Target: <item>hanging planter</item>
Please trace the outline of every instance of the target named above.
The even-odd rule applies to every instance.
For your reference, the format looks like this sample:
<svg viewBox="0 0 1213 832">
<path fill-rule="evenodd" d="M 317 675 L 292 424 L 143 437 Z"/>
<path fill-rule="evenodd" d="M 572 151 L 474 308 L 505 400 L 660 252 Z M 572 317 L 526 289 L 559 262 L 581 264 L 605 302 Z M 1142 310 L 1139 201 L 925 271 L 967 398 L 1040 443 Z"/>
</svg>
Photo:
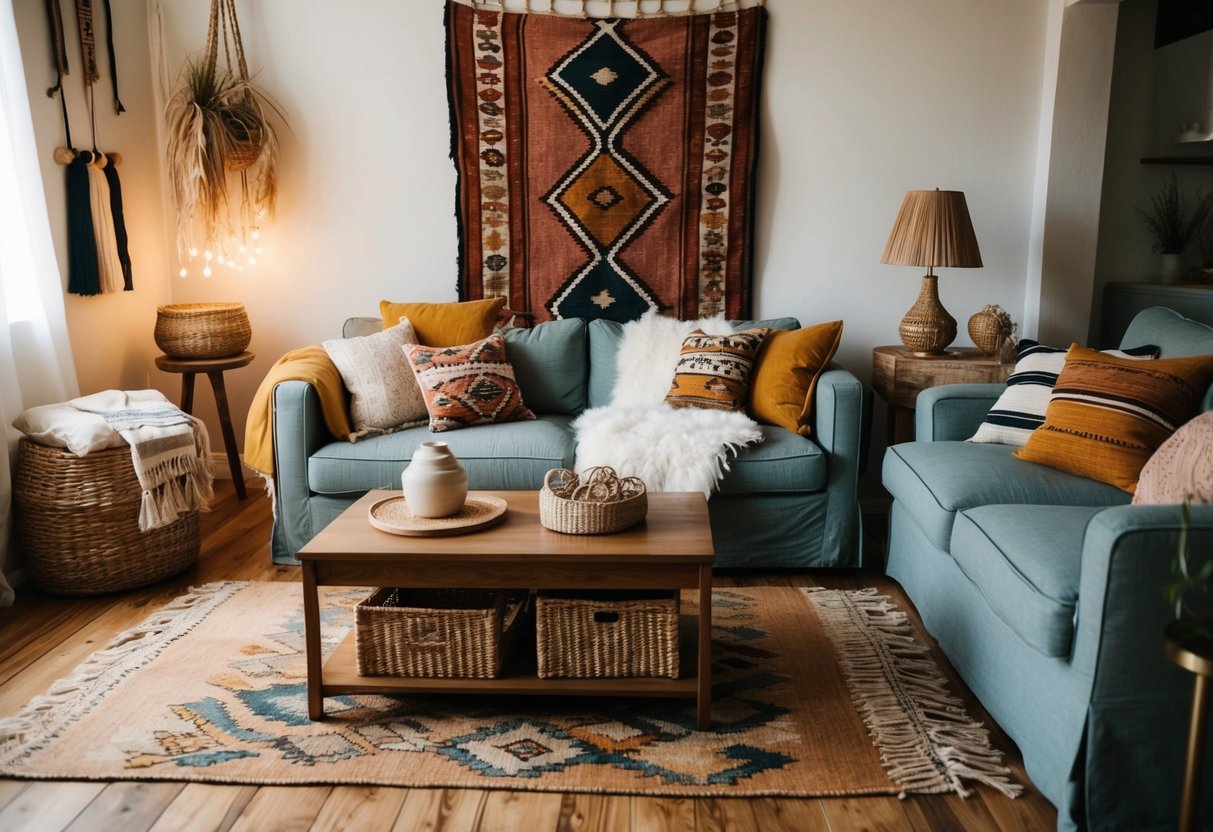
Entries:
<svg viewBox="0 0 1213 832">
<path fill-rule="evenodd" d="M 203 274 L 209 276 L 212 262 L 240 265 L 255 263 L 261 217 L 272 217 L 276 205 L 278 148 L 274 127 L 267 117 L 269 109 L 282 115 L 265 93 L 250 81 L 233 0 L 212 0 L 207 45 L 201 57 L 187 60 L 166 105 L 168 127 L 167 164 L 176 210 L 178 251 L 182 262 L 201 256 L 205 262 Z M 219 64 L 219 49 L 221 41 L 227 66 Z"/>
</svg>

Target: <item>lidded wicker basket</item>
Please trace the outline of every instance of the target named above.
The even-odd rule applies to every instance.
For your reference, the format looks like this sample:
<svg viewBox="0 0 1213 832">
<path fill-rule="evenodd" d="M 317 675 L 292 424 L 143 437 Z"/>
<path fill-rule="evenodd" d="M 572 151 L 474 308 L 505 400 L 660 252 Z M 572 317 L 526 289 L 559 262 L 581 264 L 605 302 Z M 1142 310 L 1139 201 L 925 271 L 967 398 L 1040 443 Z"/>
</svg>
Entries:
<svg viewBox="0 0 1213 832">
<path fill-rule="evenodd" d="M 200 521 L 198 511 L 185 512 L 169 525 L 141 532 L 138 521 L 142 492 L 133 467 L 130 449 L 126 445 L 78 456 L 66 450 L 40 445 L 23 438 L 20 442 L 13 487 L 16 528 L 31 581 L 41 589 L 57 594 L 77 596 L 94 595 L 148 585 L 181 571 L 196 561 L 200 548 Z"/>
<path fill-rule="evenodd" d="M 247 348 L 251 340 L 252 331 L 244 305 L 239 303 L 213 302 L 163 305 L 158 307 L 154 335 L 155 343 L 171 358 L 194 359 L 222 358 L 239 354 Z"/>
<path fill-rule="evenodd" d="M 539 515 L 541 524 L 549 529 L 566 534 L 605 534 L 621 531 L 643 520 L 647 514 L 647 493 L 644 483 L 636 477 L 619 478 L 613 469 L 603 466 L 588 469 L 581 478 L 571 470 L 560 468 L 550 470 L 545 477 L 544 485 L 539 494 Z"/>
</svg>

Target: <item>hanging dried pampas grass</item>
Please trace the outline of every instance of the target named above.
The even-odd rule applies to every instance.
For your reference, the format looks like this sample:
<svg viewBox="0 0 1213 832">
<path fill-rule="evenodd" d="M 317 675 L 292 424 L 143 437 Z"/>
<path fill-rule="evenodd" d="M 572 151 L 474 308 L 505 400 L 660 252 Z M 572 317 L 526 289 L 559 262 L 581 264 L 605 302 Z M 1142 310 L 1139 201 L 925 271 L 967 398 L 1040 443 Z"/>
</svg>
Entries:
<svg viewBox="0 0 1213 832">
<path fill-rule="evenodd" d="M 167 103 L 168 140 L 167 165 L 177 212 L 177 239 L 183 254 L 191 245 L 210 249 L 226 234 L 238 235 L 239 230 L 255 225 L 258 215 L 272 216 L 276 206 L 279 151 L 276 133 L 261 103 L 278 113 L 272 102 L 249 81 L 205 61 L 188 61 Z M 237 205 L 233 203 L 227 175 L 238 171 L 241 179 Z"/>
<path fill-rule="evenodd" d="M 207 44 L 203 55 L 186 62 L 166 102 L 168 134 L 166 159 L 177 215 L 177 242 L 182 262 L 203 250 L 208 264 L 202 274 L 209 275 L 211 257 L 234 266 L 230 250 L 224 251 L 226 242 L 243 254 L 247 242 L 255 243 L 259 235 L 258 224 L 260 217 L 272 217 L 276 206 L 279 148 L 274 127 L 267 115 L 270 110 L 285 122 L 279 107 L 250 80 L 233 0 L 212 0 Z M 228 175 L 239 175 L 239 193 L 234 192 Z M 226 66 L 219 65 L 219 45 L 223 46 Z"/>
</svg>

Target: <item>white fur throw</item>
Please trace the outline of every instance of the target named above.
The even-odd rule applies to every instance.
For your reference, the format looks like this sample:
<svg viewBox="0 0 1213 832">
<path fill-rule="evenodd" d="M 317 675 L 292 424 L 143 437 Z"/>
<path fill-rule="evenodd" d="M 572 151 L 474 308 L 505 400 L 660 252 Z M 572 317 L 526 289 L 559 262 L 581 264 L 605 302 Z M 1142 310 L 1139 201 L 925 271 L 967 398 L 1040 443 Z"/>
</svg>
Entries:
<svg viewBox="0 0 1213 832">
<path fill-rule="evenodd" d="M 758 424 L 739 412 L 689 408 L 674 409 L 663 403 L 644 407 L 619 407 L 615 405 L 587 410 L 573 424 L 577 437 L 576 470 L 580 473 L 595 465 L 609 465 L 621 476 L 638 476 L 650 491 L 698 491 L 709 496 L 728 467 L 728 459 L 745 445 L 761 442 L 764 437 Z"/>
<path fill-rule="evenodd" d="M 744 446 L 764 440 L 760 426 L 743 413 L 693 408 L 673 408 L 665 404 L 685 337 L 696 327 L 711 335 L 728 335 L 734 330 L 722 316 L 694 321 L 681 321 L 649 311 L 639 319 L 625 324 L 617 358 L 617 375 L 610 406 L 586 410 L 573 424 L 577 439 L 576 470 L 580 473 L 593 466 L 608 465 L 621 476 L 638 476 L 650 491 L 699 491 L 709 496 L 728 467 L 728 459 Z"/>
<path fill-rule="evenodd" d="M 623 325 L 622 338 L 617 355 L 617 374 L 612 393 L 612 406 L 623 407 L 645 406 L 663 403 L 673 381 L 683 342 L 692 330 L 699 328 L 709 335 L 729 335 L 734 330 L 722 316 L 691 321 L 683 321 L 661 315 L 651 309 L 640 318 Z"/>
</svg>

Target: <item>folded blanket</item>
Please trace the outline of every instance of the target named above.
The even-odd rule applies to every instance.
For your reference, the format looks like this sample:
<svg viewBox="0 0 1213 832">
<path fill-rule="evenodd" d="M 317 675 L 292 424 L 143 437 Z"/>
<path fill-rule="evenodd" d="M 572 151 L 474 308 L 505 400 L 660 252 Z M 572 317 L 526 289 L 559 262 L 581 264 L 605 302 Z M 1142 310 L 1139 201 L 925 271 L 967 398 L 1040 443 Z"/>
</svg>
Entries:
<svg viewBox="0 0 1213 832">
<path fill-rule="evenodd" d="M 244 449 L 244 463 L 265 477 L 273 478 L 274 470 L 273 414 L 273 389 L 281 382 L 292 380 L 308 382 L 316 388 L 326 426 L 333 435 L 340 439 L 349 439 L 351 429 L 345 390 L 339 371 L 321 346 L 314 345 L 292 351 L 284 355 L 271 367 L 254 396 L 247 416 Z"/>
<path fill-rule="evenodd" d="M 213 494 L 209 438 L 203 423 L 165 400 L 158 391 L 130 391 L 108 390 L 72 400 L 68 403 L 76 409 L 100 415 L 130 446 L 134 470 L 142 491 L 139 525 L 142 532 L 172 524 L 182 512 L 206 509 Z"/>
</svg>

